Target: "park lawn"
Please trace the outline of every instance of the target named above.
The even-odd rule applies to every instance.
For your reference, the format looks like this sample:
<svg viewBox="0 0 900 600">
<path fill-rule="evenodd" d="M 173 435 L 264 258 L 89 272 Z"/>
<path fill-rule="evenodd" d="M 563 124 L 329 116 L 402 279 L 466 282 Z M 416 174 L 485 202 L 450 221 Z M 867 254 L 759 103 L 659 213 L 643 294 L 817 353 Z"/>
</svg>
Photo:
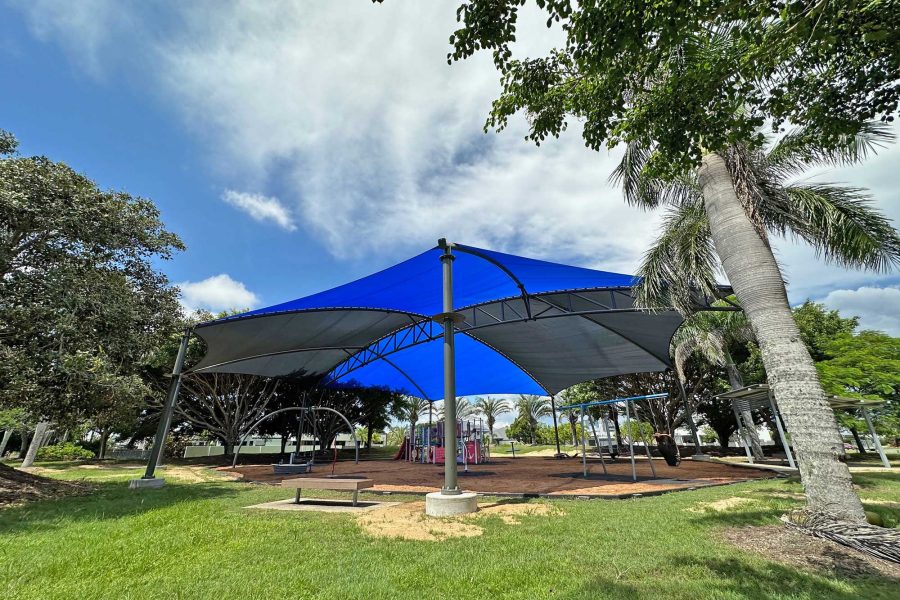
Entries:
<svg viewBox="0 0 900 600">
<path fill-rule="evenodd" d="M 717 532 L 728 526 L 775 524 L 779 514 L 797 505 L 798 484 L 785 480 L 769 480 L 625 501 L 553 501 L 563 515 L 523 517 L 520 525 L 509 525 L 494 516 L 478 520 L 483 536 L 424 542 L 369 537 L 360 530 L 352 515 L 247 510 L 246 506 L 289 496 L 278 488 L 234 482 L 206 469 L 171 469 L 169 484 L 161 490 L 129 491 L 123 484 L 140 471 L 119 466 L 105 467 L 43 465 L 50 476 L 88 479 L 98 487 L 94 494 L 0 509 L 0 597 L 31 598 L 457 598 L 706 598 L 859 599 L 896 598 L 898 582 L 873 576 L 846 579 L 783 565 L 740 550 L 720 540 Z M 900 509 L 889 501 L 900 499 L 900 477 L 885 473 L 866 473 L 855 476 L 863 499 L 895 527 L 900 520 Z M 736 497 L 753 499 L 721 513 L 704 506 L 709 503 Z M 394 495 L 391 500 L 422 500 Z"/>
<path fill-rule="evenodd" d="M 556 448 L 555 445 L 533 445 L 515 442 L 515 452 L 516 456 L 545 451 L 552 451 L 555 453 Z M 501 445 L 492 445 L 490 449 L 492 456 L 512 456 L 512 446 L 507 442 L 501 442 Z M 561 451 L 567 453 L 580 452 L 580 447 L 576 447 L 569 445 L 561 444 Z"/>
</svg>

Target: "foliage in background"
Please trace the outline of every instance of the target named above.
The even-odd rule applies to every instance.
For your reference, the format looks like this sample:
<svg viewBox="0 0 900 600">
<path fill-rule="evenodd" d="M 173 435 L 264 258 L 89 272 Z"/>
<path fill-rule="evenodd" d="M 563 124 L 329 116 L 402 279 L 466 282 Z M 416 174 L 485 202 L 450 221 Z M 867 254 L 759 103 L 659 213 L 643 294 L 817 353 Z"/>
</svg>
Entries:
<svg viewBox="0 0 900 600">
<path fill-rule="evenodd" d="M 94 452 L 71 442 L 65 442 L 53 445 L 45 446 L 39 449 L 37 455 L 38 460 L 45 461 L 62 461 L 91 459 L 95 456 Z"/>
</svg>

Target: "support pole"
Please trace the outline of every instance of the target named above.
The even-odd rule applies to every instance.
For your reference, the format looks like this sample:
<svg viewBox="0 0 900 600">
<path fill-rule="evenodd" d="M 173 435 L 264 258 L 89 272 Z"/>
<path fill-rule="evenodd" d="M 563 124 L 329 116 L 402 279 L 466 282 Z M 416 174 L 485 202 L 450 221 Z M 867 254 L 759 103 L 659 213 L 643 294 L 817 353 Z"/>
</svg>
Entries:
<svg viewBox="0 0 900 600">
<path fill-rule="evenodd" d="M 868 428 L 874 444 L 877 451 L 885 468 L 891 468 L 891 464 L 888 460 L 878 437 L 867 408 L 862 407 L 861 410 Z"/>
<path fill-rule="evenodd" d="M 773 414 L 777 429 L 782 440 L 783 445 L 790 468 L 797 468 L 791 451 L 790 445 L 786 437 L 785 430 L 780 418 L 774 396 L 773 391 L 769 387 L 768 394 L 769 403 Z"/>
<path fill-rule="evenodd" d="M 633 442 L 633 431 L 632 433 L 629 403 L 626 400 L 625 404 L 626 412 L 626 426 L 628 430 L 629 448 L 630 458 L 633 480 L 635 482 L 637 481 Z"/>
<path fill-rule="evenodd" d="M 685 417 L 695 443 L 695 456 L 704 456 L 702 449 L 702 441 L 699 435 L 693 416 L 693 412 L 687 397 L 685 389 L 681 380 L 676 374 L 676 378 L 685 408 Z"/>
<path fill-rule="evenodd" d="M 145 473 L 142 479 L 155 479 L 155 470 L 163 455 L 165 441 L 168 435 L 174 409 L 181 383 L 182 373 L 191 334 L 191 330 L 186 330 L 182 337 L 172 374 L 169 391 L 160 417 L 160 421 Z"/>
<path fill-rule="evenodd" d="M 460 491 L 458 485 L 456 455 L 457 440 L 456 435 L 456 401 L 455 378 L 455 357 L 453 307 L 453 278 L 452 265 L 455 258 L 452 254 L 451 246 L 445 240 L 441 240 L 440 246 L 444 251 L 440 258 L 442 265 L 443 305 L 443 359 L 444 381 L 444 454 L 445 470 L 444 485 L 441 491 L 441 495 L 459 495 Z"/>
<path fill-rule="evenodd" d="M 586 450 L 585 434 L 584 413 L 584 408 L 580 409 L 581 431 L 582 452 L 583 462 L 583 476 L 587 478 Z"/>
<path fill-rule="evenodd" d="M 559 458 L 562 456 L 560 445 L 558 429 L 557 415 L 556 411 L 555 398 L 553 394 L 551 394 L 550 397 L 552 413 L 555 440 L 556 452 L 556 457 Z"/>
<path fill-rule="evenodd" d="M 735 416 L 738 428 L 738 433 L 745 450 L 747 458 L 750 464 L 754 464 L 754 459 L 745 435 L 741 417 L 739 412 L 732 402 L 733 412 Z"/>
</svg>

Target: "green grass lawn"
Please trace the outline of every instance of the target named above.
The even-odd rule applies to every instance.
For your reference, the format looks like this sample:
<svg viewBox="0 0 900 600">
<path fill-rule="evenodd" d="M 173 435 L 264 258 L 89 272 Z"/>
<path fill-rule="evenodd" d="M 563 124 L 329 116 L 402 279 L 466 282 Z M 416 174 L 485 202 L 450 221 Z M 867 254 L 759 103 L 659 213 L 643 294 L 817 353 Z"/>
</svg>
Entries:
<svg viewBox="0 0 900 600">
<path fill-rule="evenodd" d="M 555 445 L 533 445 L 515 442 L 515 452 L 516 456 L 551 450 L 555 452 Z M 494 456 L 512 456 L 512 445 L 505 441 L 500 444 L 491 446 L 491 454 Z M 580 447 L 576 447 L 569 445 L 561 444 L 561 451 L 571 453 L 576 451 L 580 452 Z"/>
<path fill-rule="evenodd" d="M 554 501 L 564 515 L 524 517 L 520 525 L 508 525 L 495 517 L 480 519 L 483 536 L 424 542 L 369 537 L 358 528 L 352 515 L 246 510 L 245 506 L 290 496 L 278 488 L 227 481 L 211 471 L 201 470 L 190 481 L 173 479 L 161 490 L 129 491 L 124 482 L 141 472 L 118 465 L 99 469 L 46 463 L 54 477 L 93 479 L 98 488 L 94 495 L 41 502 L 0 510 L 0 598 L 370 598 L 667 598 L 897 599 L 898 582 L 872 576 L 846 579 L 785 566 L 731 547 L 718 539 L 717 531 L 729 526 L 776 524 L 778 515 L 797 505 L 798 484 L 785 480 L 772 480 L 624 501 Z M 866 505 L 895 527 L 900 520 L 900 508 L 887 501 L 900 499 L 900 476 L 867 472 L 855 478 L 864 499 L 883 503 Z M 735 496 L 753 499 L 725 512 L 686 509 Z"/>
</svg>

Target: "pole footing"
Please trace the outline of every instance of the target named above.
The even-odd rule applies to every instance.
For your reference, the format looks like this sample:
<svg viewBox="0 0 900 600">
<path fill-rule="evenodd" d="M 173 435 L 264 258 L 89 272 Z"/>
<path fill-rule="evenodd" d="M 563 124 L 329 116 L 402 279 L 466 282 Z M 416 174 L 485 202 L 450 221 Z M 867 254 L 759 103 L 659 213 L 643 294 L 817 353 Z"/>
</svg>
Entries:
<svg viewBox="0 0 900 600">
<path fill-rule="evenodd" d="M 145 478 L 133 479 L 129 481 L 129 489 L 157 489 L 164 486 L 165 482 L 164 478 L 151 477 L 153 478 Z"/>
<path fill-rule="evenodd" d="M 434 517 L 446 517 L 455 516 L 473 513 L 478 510 L 477 503 L 477 494 L 470 492 L 466 492 L 455 494 L 445 494 L 441 492 L 434 492 L 426 495 L 426 505 L 425 509 L 426 515 Z"/>
</svg>

